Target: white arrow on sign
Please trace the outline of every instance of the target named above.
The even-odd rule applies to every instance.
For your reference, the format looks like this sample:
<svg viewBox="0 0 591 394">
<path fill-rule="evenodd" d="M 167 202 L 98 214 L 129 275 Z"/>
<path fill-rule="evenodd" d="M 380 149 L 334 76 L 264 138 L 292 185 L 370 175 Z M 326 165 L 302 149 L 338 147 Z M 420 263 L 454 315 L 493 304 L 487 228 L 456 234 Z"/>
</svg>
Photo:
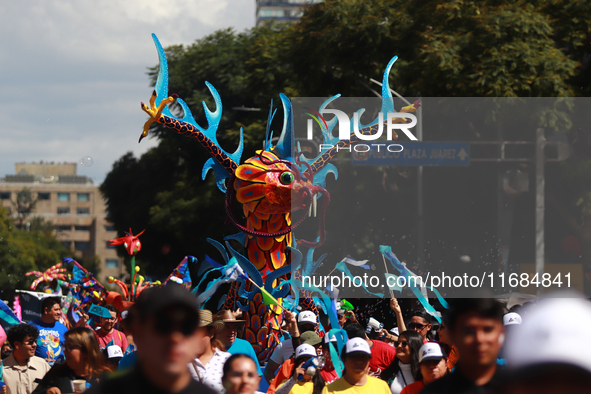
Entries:
<svg viewBox="0 0 591 394">
<path fill-rule="evenodd" d="M 458 154 L 458 157 L 463 161 L 469 156 L 463 148 L 462 148 Z"/>
</svg>

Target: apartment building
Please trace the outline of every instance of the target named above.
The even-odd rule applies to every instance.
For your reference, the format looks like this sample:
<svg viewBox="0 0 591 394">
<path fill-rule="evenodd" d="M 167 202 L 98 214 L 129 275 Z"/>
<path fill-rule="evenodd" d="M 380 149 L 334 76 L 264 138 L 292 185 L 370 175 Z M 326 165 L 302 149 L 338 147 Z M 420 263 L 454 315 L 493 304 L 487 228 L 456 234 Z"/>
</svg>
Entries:
<svg viewBox="0 0 591 394">
<path fill-rule="evenodd" d="M 306 7 L 312 4 L 321 2 L 324 0 L 256 0 L 256 25 L 257 27 L 262 24 L 270 21 L 281 22 L 295 22 L 301 17 Z"/>
<path fill-rule="evenodd" d="M 115 248 L 107 246 L 107 241 L 118 237 L 113 225 L 105 220 L 105 203 L 99 189 L 88 177 L 77 175 L 77 163 L 41 163 L 16 163 L 16 175 L 6 175 L 4 179 L 0 179 L 0 204 L 15 216 L 13 204 L 19 192 L 26 188 L 32 192 L 32 196 L 37 198 L 36 208 L 30 217 L 39 216 L 52 223 L 56 228 L 56 237 L 68 248 L 72 251 L 72 258 L 99 256 L 101 267 L 99 278 L 102 283 L 106 283 L 105 278 L 109 276 L 119 277 L 126 272 L 122 258 L 118 257 Z"/>
</svg>

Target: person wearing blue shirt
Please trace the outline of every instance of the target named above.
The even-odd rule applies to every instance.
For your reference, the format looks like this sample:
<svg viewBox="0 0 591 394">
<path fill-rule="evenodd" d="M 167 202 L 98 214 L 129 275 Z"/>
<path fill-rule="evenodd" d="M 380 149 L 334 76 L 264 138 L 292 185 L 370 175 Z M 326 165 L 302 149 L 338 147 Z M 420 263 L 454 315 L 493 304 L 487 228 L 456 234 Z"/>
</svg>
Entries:
<svg viewBox="0 0 591 394">
<path fill-rule="evenodd" d="M 42 313 L 42 317 L 29 323 L 39 329 L 39 335 L 35 355 L 44 359 L 52 366 L 56 363 L 62 363 L 65 359 L 63 349 L 65 334 L 68 330 L 66 326 L 59 321 L 62 313 L 59 297 L 48 297 L 43 300 L 41 305 Z"/>
</svg>

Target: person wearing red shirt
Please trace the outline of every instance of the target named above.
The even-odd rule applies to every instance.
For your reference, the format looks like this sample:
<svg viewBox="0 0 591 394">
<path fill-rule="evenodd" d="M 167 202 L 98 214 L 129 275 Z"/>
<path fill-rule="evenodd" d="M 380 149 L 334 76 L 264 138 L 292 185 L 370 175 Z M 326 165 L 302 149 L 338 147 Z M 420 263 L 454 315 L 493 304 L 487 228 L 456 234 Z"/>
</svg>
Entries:
<svg viewBox="0 0 591 394">
<path fill-rule="evenodd" d="M 100 317 L 100 328 L 94 330 L 101 350 L 105 348 L 110 344 L 118 345 L 123 350 L 127 349 L 128 343 L 126 335 L 113 327 L 118 322 L 119 313 L 116 307 L 111 304 L 109 304 L 104 307 L 109 310 L 111 317 L 109 318 Z M 85 325 L 89 328 L 92 328 L 85 323 L 90 319 L 88 315 L 84 314 L 79 321 L 78 325 Z"/>
<path fill-rule="evenodd" d="M 419 371 L 420 369 L 419 379 L 403 388 L 400 394 L 417 394 L 423 390 L 425 386 L 442 377 L 447 373 L 446 355 L 441 346 L 434 342 L 428 342 L 421 347 L 419 351 Z"/>
</svg>

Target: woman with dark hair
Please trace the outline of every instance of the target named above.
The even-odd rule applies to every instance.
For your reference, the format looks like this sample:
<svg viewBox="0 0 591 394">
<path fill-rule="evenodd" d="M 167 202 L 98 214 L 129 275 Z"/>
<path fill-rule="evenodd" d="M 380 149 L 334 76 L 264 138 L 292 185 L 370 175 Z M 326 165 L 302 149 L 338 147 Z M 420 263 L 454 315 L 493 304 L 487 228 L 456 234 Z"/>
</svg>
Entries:
<svg viewBox="0 0 591 394">
<path fill-rule="evenodd" d="M 62 364 L 56 365 L 49 370 L 35 390 L 32 394 L 53 394 L 70 393 L 74 392 L 73 380 L 84 380 L 92 385 L 97 384 L 103 372 L 110 372 L 99 349 L 95 333 L 91 329 L 84 327 L 77 327 L 66 332 L 65 337 L 64 354 L 67 361 Z"/>
<path fill-rule="evenodd" d="M 260 382 L 260 377 L 254 360 L 248 355 L 239 353 L 232 356 L 225 361 L 223 368 L 222 384 L 226 394 L 255 394 Z"/>
<path fill-rule="evenodd" d="M 292 371 L 291 377 L 278 387 L 275 394 L 321 394 L 326 384 L 320 372 L 321 365 L 318 364 L 311 368 L 302 368 L 306 362 L 317 357 L 317 353 L 315 348 L 308 344 L 302 344 L 296 348 L 295 357 L 295 362 Z"/>
<path fill-rule="evenodd" d="M 387 381 L 393 394 L 399 394 L 406 385 L 416 382 L 419 372 L 419 350 L 423 344 L 423 340 L 420 334 L 414 331 L 408 330 L 400 334 L 397 342 L 395 342 L 396 348 L 396 358 L 392 364 L 382 373 L 381 378 Z"/>
<path fill-rule="evenodd" d="M 438 343 L 430 342 L 421 347 L 419 354 L 419 371 L 417 379 L 414 383 L 408 385 L 402 390 L 401 394 L 418 394 L 425 386 L 442 377 L 448 372 L 446 361 L 446 353 Z"/>
<path fill-rule="evenodd" d="M 430 316 L 424 312 L 415 312 L 412 316 L 408 325 L 407 326 L 408 330 L 412 330 L 420 334 L 422 338 L 424 343 L 425 343 L 431 340 L 431 331 L 432 325 Z"/>
</svg>

